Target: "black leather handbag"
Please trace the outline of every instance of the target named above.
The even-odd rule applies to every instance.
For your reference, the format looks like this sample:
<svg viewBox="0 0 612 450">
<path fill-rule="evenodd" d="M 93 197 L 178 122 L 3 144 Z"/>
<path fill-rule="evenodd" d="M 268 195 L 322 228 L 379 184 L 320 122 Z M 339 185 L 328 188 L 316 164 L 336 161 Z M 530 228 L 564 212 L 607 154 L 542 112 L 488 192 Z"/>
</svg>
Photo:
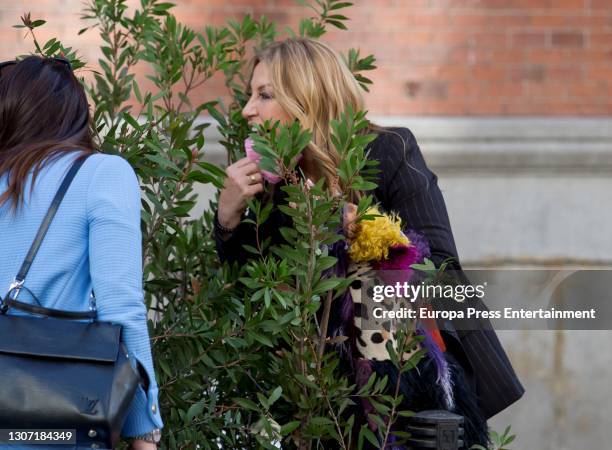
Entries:
<svg viewBox="0 0 612 450">
<path fill-rule="evenodd" d="M 0 428 L 15 430 L 19 429 L 72 430 L 75 434 L 77 448 L 111 448 L 118 442 L 123 423 L 141 378 L 138 365 L 132 363 L 121 341 L 122 326 L 115 324 L 96 321 L 95 304 L 91 304 L 90 310 L 81 312 L 52 309 L 16 300 L 19 290 L 28 290 L 24 285 L 25 278 L 48 229 L 71 182 L 86 158 L 82 158 L 73 164 L 57 192 L 15 280 L 0 306 Z M 11 308 L 36 315 L 35 316 L 11 315 L 5 313 Z"/>
</svg>

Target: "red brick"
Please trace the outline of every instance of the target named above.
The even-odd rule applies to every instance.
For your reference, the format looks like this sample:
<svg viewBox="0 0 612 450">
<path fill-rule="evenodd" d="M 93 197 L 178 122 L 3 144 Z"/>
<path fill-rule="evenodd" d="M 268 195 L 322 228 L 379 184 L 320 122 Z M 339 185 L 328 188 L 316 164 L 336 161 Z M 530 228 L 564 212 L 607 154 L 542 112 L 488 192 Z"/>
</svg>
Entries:
<svg viewBox="0 0 612 450">
<path fill-rule="evenodd" d="M 492 92 L 498 91 L 505 98 L 512 100 L 519 101 L 523 101 L 521 97 L 525 93 L 522 84 L 517 83 L 507 82 L 507 83 L 492 86 Z"/>
<path fill-rule="evenodd" d="M 547 67 L 546 72 L 546 82 L 563 82 L 568 84 L 568 86 L 573 85 L 580 85 L 584 80 L 586 71 L 584 66 L 580 64 L 573 64 L 569 65 L 556 67 Z"/>
<path fill-rule="evenodd" d="M 526 96 L 535 101 L 550 101 L 554 102 L 567 99 L 568 95 L 568 87 L 567 83 L 549 82 L 545 83 L 525 83 L 524 86 Z"/>
<path fill-rule="evenodd" d="M 445 28 L 454 25 L 452 18 L 446 14 L 411 14 L 408 16 L 409 20 L 409 24 L 414 27 L 424 28 L 431 29 L 436 29 L 440 27 L 444 27 Z"/>
<path fill-rule="evenodd" d="M 323 40 L 343 53 L 350 47 L 360 48 L 362 54 L 374 53 L 377 57 L 379 69 L 366 75 L 376 81 L 371 93 L 366 96 L 369 109 L 374 114 L 506 114 L 513 115 L 612 114 L 612 0 L 409 0 L 379 0 L 375 2 L 359 2 L 342 13 L 349 17 L 349 33 L 330 28 Z M 295 29 L 299 19 L 312 13 L 292 0 L 181 0 L 174 12 L 187 24 L 198 30 L 205 24 L 222 25 L 228 18 L 241 19 L 246 12 L 258 16 L 262 13 L 280 20 L 279 30 L 288 24 Z M 39 0 L 32 15 L 49 22 L 38 32 L 41 41 L 62 33 L 62 40 L 80 50 L 93 70 L 100 55 L 96 31 L 76 38 L 81 0 L 62 0 L 61 10 L 57 6 L 57 0 Z M 13 3 L 4 2 L 0 9 L 0 37 L 5 44 L 0 52 L 11 56 L 32 50 L 31 41 L 12 31 L 11 27 L 23 12 Z M 221 95 L 226 98 L 222 81 L 218 75 L 212 83 L 194 93 L 195 102 Z M 414 97 L 403 96 L 406 81 L 418 83 Z M 144 80 L 140 90 L 150 88 L 150 82 Z M 92 73 L 85 70 L 84 75 L 90 79 Z M 139 0 L 129 0 L 131 6 Z"/>
<path fill-rule="evenodd" d="M 427 33 L 419 32 L 414 32 L 414 39 L 411 39 L 411 32 L 406 38 L 406 42 L 421 45 L 444 47 L 452 46 L 465 43 L 468 38 L 466 33 L 462 32 L 455 32 L 443 30 L 431 30 Z"/>
<path fill-rule="evenodd" d="M 564 47 L 575 47 L 580 48 L 584 46 L 584 36 L 582 32 L 553 32 L 551 36 L 551 43 L 553 46 Z"/>
<path fill-rule="evenodd" d="M 591 33 L 589 39 L 589 44 L 590 48 L 612 48 L 612 31 L 608 31 L 610 32 Z"/>
<path fill-rule="evenodd" d="M 473 97 L 477 99 L 515 99 L 521 96 L 523 93 L 522 85 L 520 83 L 504 82 L 501 80 L 495 80 L 491 82 L 485 82 L 474 84 L 471 90 L 473 93 Z"/>
<path fill-rule="evenodd" d="M 508 34 L 504 31 L 493 33 L 492 32 L 482 33 L 475 33 L 469 43 L 474 47 L 478 49 L 483 48 L 490 48 L 503 49 L 508 47 Z"/>
<path fill-rule="evenodd" d="M 551 9 L 558 10 L 586 10 L 586 0 L 553 0 L 550 5 Z M 531 1 L 533 6 L 535 2 Z"/>
<path fill-rule="evenodd" d="M 469 81 L 461 82 L 453 81 L 455 82 L 448 83 L 448 98 L 456 100 L 461 99 L 465 100 L 474 97 L 477 93 L 477 89 L 478 85 Z"/>
<path fill-rule="evenodd" d="M 592 64 L 587 66 L 585 75 L 587 80 L 591 81 L 598 80 L 612 80 L 612 64 L 608 63 L 609 64 L 597 64 L 599 65 Z"/>
<path fill-rule="evenodd" d="M 434 80 L 407 80 L 404 84 L 404 95 L 410 98 L 421 98 L 437 100 L 446 99 L 448 94 L 448 88 L 446 83 Z"/>
<path fill-rule="evenodd" d="M 470 80 L 472 75 L 472 68 L 466 65 L 446 65 L 442 66 L 437 66 L 437 77 L 444 80 L 448 82 L 461 82 Z"/>
<path fill-rule="evenodd" d="M 574 28 L 586 28 L 592 31 L 604 29 L 612 25 L 612 15 L 607 16 L 599 12 L 595 12 L 587 15 L 574 15 L 567 18 L 567 26 Z M 612 2 L 609 9 L 612 11 Z"/>
<path fill-rule="evenodd" d="M 599 50 L 581 50 L 569 48 L 558 48 L 560 49 L 538 50 L 531 50 L 526 53 L 526 59 L 528 62 L 545 64 L 553 64 L 572 63 L 577 64 L 594 61 L 601 61 L 607 58 L 605 51 Z"/>
<path fill-rule="evenodd" d="M 600 82 L 598 83 L 587 83 L 573 84 L 568 87 L 568 94 L 570 98 L 578 101 L 590 98 L 595 99 L 599 98 L 603 101 L 607 99 L 609 91 L 611 85 L 605 82 Z"/>
<path fill-rule="evenodd" d="M 517 82 L 528 81 L 534 83 L 542 83 L 545 81 L 547 72 L 545 66 L 541 64 L 526 64 L 522 66 L 515 69 L 511 69 L 508 73 L 510 80 Z"/>
<path fill-rule="evenodd" d="M 526 50 L 522 49 L 490 49 L 486 50 L 481 50 L 476 53 L 476 62 L 480 63 L 484 62 L 488 63 L 505 64 L 518 64 L 526 61 Z"/>
<path fill-rule="evenodd" d="M 517 32 L 512 35 L 511 43 L 512 47 L 524 48 L 525 47 L 535 48 L 540 47 L 546 47 L 546 34 L 543 32 Z"/>
<path fill-rule="evenodd" d="M 569 21 L 571 20 L 571 16 L 565 15 L 546 15 L 532 14 L 530 18 L 530 23 L 529 25 L 535 28 L 562 27 L 567 26 Z"/>
<path fill-rule="evenodd" d="M 400 31 L 397 31 L 392 34 L 392 38 L 393 42 L 400 46 L 407 45 L 431 45 L 433 38 L 433 33 L 430 31 L 415 31 L 408 33 Z"/>
<path fill-rule="evenodd" d="M 480 65 L 482 66 L 477 66 L 472 69 L 471 74 L 472 79 L 476 82 L 475 85 L 483 81 L 497 81 L 505 79 L 506 75 L 506 71 L 504 69 L 494 65 L 488 66 Z"/>
<path fill-rule="evenodd" d="M 459 29 L 482 30 L 497 30 L 512 26 L 525 26 L 530 24 L 531 17 L 525 12 L 510 14 L 497 14 L 493 15 L 482 12 L 478 13 L 460 13 L 454 12 L 449 17 L 450 23 L 455 27 Z"/>
<path fill-rule="evenodd" d="M 436 65 L 409 64 L 399 67 L 386 77 L 389 79 L 396 80 L 405 80 L 406 78 L 415 79 L 429 79 L 439 77 L 443 70 L 440 66 Z"/>
<path fill-rule="evenodd" d="M 611 7 L 610 5 L 610 1 L 608 0 L 589 0 L 590 2 L 590 6 L 591 10 L 604 10 L 609 11 Z"/>
</svg>

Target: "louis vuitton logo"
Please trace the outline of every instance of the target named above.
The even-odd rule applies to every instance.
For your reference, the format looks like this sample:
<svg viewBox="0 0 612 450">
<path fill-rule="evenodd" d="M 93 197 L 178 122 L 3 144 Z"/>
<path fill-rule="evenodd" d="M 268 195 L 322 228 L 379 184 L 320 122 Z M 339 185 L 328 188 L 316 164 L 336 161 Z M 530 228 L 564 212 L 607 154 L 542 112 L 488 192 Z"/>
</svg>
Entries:
<svg viewBox="0 0 612 450">
<path fill-rule="evenodd" d="M 81 401 L 80 410 L 82 413 L 89 414 L 93 415 L 98 413 L 97 407 L 99 402 L 99 399 L 92 399 L 85 397 L 81 397 L 80 399 Z"/>
</svg>

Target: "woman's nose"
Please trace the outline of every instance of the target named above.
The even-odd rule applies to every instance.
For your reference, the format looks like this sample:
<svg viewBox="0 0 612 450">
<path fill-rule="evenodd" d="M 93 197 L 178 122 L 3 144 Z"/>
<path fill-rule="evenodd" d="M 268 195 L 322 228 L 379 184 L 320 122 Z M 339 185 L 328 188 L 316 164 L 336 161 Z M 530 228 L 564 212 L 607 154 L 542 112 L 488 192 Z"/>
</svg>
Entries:
<svg viewBox="0 0 612 450">
<path fill-rule="evenodd" d="M 249 100 L 242 110 L 242 115 L 247 121 L 252 119 L 252 118 L 256 116 L 256 110 L 253 105 L 251 99 L 249 99 Z"/>
</svg>

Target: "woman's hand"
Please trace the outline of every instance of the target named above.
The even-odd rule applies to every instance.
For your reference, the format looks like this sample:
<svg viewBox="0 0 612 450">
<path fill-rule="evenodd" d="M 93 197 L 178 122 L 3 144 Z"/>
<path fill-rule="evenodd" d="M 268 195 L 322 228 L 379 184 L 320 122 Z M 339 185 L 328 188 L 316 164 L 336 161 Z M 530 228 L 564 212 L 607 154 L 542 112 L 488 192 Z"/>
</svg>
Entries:
<svg viewBox="0 0 612 450">
<path fill-rule="evenodd" d="M 142 440 L 137 439 L 132 442 L 130 446 L 131 450 L 157 450 L 157 444 L 150 442 Z"/>
<path fill-rule="evenodd" d="M 223 227 L 230 228 L 236 227 L 240 222 L 241 216 L 247 205 L 246 201 L 254 196 L 258 193 L 263 191 L 263 179 L 259 168 L 255 162 L 246 157 L 227 167 L 226 172 L 227 176 L 225 180 L 224 186 L 220 193 L 218 208 L 218 218 L 219 222 Z"/>
<path fill-rule="evenodd" d="M 356 234 L 357 230 L 357 212 L 358 206 L 352 203 L 346 203 L 343 214 L 343 226 L 345 235 L 349 243 L 353 240 Z"/>
</svg>

